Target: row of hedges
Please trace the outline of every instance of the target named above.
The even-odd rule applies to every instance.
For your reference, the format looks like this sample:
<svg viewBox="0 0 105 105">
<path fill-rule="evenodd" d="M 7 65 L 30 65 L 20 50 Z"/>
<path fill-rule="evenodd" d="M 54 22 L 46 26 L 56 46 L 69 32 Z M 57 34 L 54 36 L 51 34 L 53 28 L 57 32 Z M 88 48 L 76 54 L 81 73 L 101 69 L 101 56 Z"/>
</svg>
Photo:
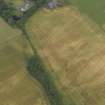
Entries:
<svg viewBox="0 0 105 105">
<path fill-rule="evenodd" d="M 51 105 L 64 105 L 62 99 L 61 95 L 58 91 L 54 83 L 53 79 L 49 73 L 46 69 L 45 65 L 43 64 L 39 56 L 36 55 L 35 57 L 35 55 L 33 56 L 28 60 L 27 65 L 27 69 L 29 73 L 30 75 L 31 73 L 31 77 L 32 76 L 39 81 L 41 85 L 42 85 L 49 100 Z"/>
</svg>

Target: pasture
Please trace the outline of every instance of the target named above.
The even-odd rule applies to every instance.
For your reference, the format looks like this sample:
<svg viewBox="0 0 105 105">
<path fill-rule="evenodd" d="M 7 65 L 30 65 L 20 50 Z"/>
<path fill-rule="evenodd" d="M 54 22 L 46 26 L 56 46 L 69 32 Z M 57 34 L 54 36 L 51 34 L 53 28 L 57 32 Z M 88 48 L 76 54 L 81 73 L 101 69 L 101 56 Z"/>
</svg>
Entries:
<svg viewBox="0 0 105 105">
<path fill-rule="evenodd" d="M 79 9 L 80 12 L 84 14 L 89 16 L 91 18 L 97 23 L 102 26 L 103 25 L 105 24 L 105 0 L 64 0 L 66 1 L 75 7 Z"/>
<path fill-rule="evenodd" d="M 44 93 L 42 88 L 37 81 L 32 79 L 29 75 L 26 70 L 26 64 L 25 66 L 26 61 L 26 57 L 30 56 L 32 53 L 31 49 L 28 44 L 28 43 L 22 35 L 21 31 L 20 31 L 16 29 L 12 29 L 8 24 L 4 22 L 4 20 L 0 18 L 0 105 L 48 105 L 48 104 L 45 98 Z"/>
<path fill-rule="evenodd" d="M 105 63 L 104 65 L 105 59 L 105 38 L 104 34 L 105 34 L 94 22 L 86 17 L 81 15 L 79 11 L 71 7 L 66 6 L 68 7 L 59 8 L 52 10 L 44 9 L 39 11 L 29 19 L 28 23 L 26 25 L 27 32 L 29 33 L 31 40 L 33 43 L 38 52 L 49 69 L 49 71 L 53 76 L 56 84 L 58 88 L 62 93 L 65 97 L 63 101 L 70 103 L 73 103 L 73 105 L 104 105 L 105 103 L 105 98 L 104 100 L 105 94 Z"/>
</svg>

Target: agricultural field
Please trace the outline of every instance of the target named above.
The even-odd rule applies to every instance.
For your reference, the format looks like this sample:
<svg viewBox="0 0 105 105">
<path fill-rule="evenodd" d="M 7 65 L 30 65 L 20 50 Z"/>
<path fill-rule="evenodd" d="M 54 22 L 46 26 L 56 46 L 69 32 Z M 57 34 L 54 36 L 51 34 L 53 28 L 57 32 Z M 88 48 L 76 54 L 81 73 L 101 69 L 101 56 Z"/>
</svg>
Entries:
<svg viewBox="0 0 105 105">
<path fill-rule="evenodd" d="M 32 53 L 31 49 L 28 44 L 27 39 L 26 41 L 23 35 L 22 37 L 22 33 L 20 30 L 13 28 L 15 29 L 11 28 L 7 23 L 6 24 L 2 18 L 0 18 L 0 105 L 48 105 L 46 97 L 45 98 L 43 90 L 42 88 L 38 82 L 32 78 L 31 77 L 27 72 L 26 67 L 26 61 L 27 57 L 31 55 Z"/>
<path fill-rule="evenodd" d="M 93 21 L 94 21 L 100 25 L 103 26 L 105 23 L 105 0 L 66 0 L 64 1 L 69 1 L 67 2 L 74 6 L 78 9 L 79 9 L 80 12 L 86 15 L 89 15 L 87 16 L 93 19 Z"/>
<path fill-rule="evenodd" d="M 105 103 L 105 63 L 104 65 L 105 59 L 105 33 L 91 20 L 83 15 L 76 9 L 69 6 L 65 6 L 65 7 L 52 10 L 44 9 L 39 11 L 32 16 L 29 20 L 26 25 L 26 28 L 31 40 L 38 52 L 45 64 L 49 69 L 48 69 L 54 78 L 57 87 L 62 93 L 64 97 L 64 101 L 70 104 L 71 105 L 104 105 Z"/>
</svg>

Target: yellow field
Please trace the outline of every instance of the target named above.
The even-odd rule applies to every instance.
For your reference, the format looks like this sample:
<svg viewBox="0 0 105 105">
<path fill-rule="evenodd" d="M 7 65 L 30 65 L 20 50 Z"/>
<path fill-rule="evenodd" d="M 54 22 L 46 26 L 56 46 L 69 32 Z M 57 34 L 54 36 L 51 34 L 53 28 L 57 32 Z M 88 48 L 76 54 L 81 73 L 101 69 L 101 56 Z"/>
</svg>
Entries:
<svg viewBox="0 0 105 105">
<path fill-rule="evenodd" d="M 29 21 L 26 26 L 27 29 L 32 41 L 37 49 L 40 55 L 49 67 L 53 68 L 53 71 L 50 71 L 54 77 L 57 84 L 58 88 L 62 90 L 63 94 L 67 97 L 68 101 L 70 99 L 78 105 L 104 105 L 105 103 L 105 50 L 105 39 L 104 32 L 99 29 L 98 26 L 86 17 L 81 15 L 78 11 L 72 8 L 66 7 L 62 8 L 61 8 L 54 10 L 49 10 L 45 9 L 41 10 L 34 15 Z"/>
<path fill-rule="evenodd" d="M 31 54 L 32 52 L 28 45 L 27 41 L 25 39 L 21 34 L 22 34 L 19 30 L 13 29 L 7 25 L 0 17 L 0 105 L 48 105 L 44 96 L 43 89 L 41 89 L 42 87 L 35 81 L 30 77 L 26 71 L 26 64 L 25 66 L 26 60 L 26 56 Z"/>
</svg>

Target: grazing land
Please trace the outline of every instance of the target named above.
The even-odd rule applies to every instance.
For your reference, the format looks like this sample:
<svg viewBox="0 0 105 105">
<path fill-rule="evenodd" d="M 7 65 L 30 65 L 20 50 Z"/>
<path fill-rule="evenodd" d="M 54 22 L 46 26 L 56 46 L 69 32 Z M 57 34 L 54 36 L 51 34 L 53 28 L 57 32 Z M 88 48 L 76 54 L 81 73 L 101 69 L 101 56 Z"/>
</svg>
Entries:
<svg viewBox="0 0 105 105">
<path fill-rule="evenodd" d="M 36 80 L 33 80 L 33 78 L 31 78 L 27 72 L 25 63 L 28 56 L 30 56 L 32 53 L 31 49 L 28 44 L 27 39 L 26 41 L 20 30 L 14 28 L 13 30 L 7 23 L 6 24 L 2 18 L 0 18 L 0 105 L 48 105 L 46 97 L 45 98 L 43 90 L 42 88 Z"/>
<path fill-rule="evenodd" d="M 105 23 L 105 0 L 66 0 L 64 1 L 69 1 L 67 2 L 79 9 L 80 12 L 84 14 L 89 16 L 89 17 L 93 19 L 93 21 L 94 21 L 100 25 L 104 25 Z"/>
<path fill-rule="evenodd" d="M 65 6 L 67 7 L 59 8 L 52 10 L 44 9 L 39 11 L 33 16 L 29 20 L 27 24 L 26 23 L 26 28 L 34 45 L 35 48 L 37 49 L 38 53 L 42 58 L 48 68 L 49 72 L 51 73 L 58 88 L 62 93 L 64 96 L 63 101 L 67 102 L 71 105 L 70 103 L 73 103 L 73 105 L 103 105 L 105 104 L 105 98 L 104 100 L 105 94 L 105 63 L 104 65 L 105 59 L 105 38 L 104 34 L 105 34 L 96 24 L 87 18 L 81 15 L 79 11 L 71 7 Z"/>
</svg>

